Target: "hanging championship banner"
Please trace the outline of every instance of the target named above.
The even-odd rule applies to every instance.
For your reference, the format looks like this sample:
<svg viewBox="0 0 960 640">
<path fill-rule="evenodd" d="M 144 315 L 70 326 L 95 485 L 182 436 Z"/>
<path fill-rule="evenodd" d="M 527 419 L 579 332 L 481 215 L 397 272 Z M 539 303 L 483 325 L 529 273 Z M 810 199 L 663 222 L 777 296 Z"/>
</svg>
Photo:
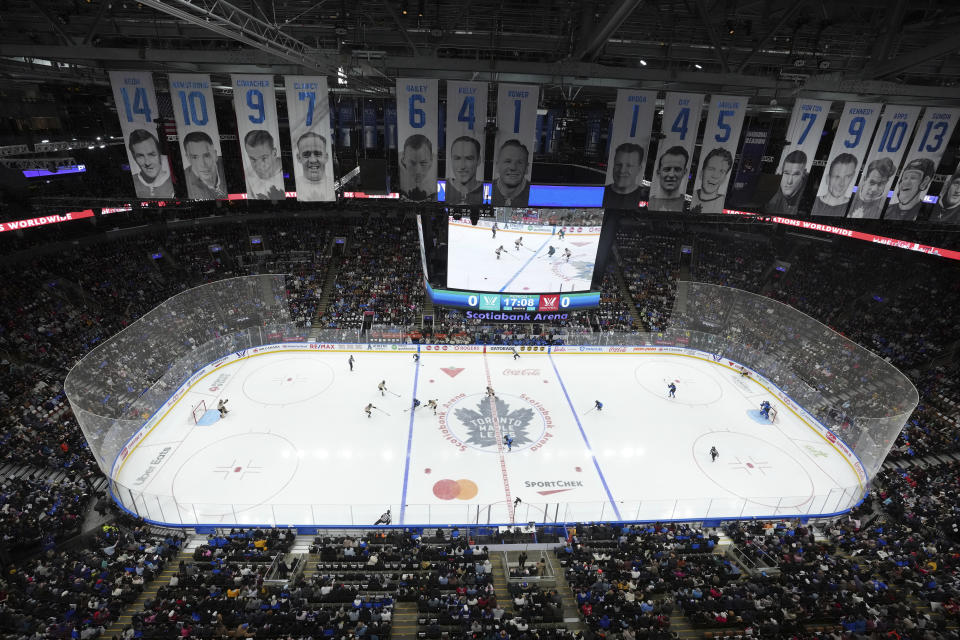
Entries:
<svg viewBox="0 0 960 640">
<path fill-rule="evenodd" d="M 928 107 L 918 125 L 903 166 L 894 187 L 894 194 L 890 201 L 884 214 L 884 220 L 915 220 L 935 174 L 936 169 L 944 153 L 947 144 L 951 138 L 960 110 L 955 108 Z"/>
<path fill-rule="evenodd" d="M 495 144 L 493 177 L 494 181 L 492 200 L 494 206 L 518 207 L 528 205 L 534 145 L 536 134 L 536 119 L 539 100 L 539 85 L 502 84 L 498 86 L 497 123 L 498 127 Z"/>
<path fill-rule="evenodd" d="M 680 93 L 667 92 L 665 99 L 662 126 L 664 137 L 660 140 L 651 188 L 649 209 L 659 211 L 683 211 L 691 158 L 698 132 L 704 96 L 700 94 Z"/>
<path fill-rule="evenodd" d="M 844 106 L 816 198 L 811 210 L 812 216 L 827 216 L 836 217 L 845 215 L 850 200 L 855 179 L 861 169 L 883 106 L 878 103 L 846 102 Z"/>
<path fill-rule="evenodd" d="M 371 98 L 363 100 L 362 115 L 362 119 L 363 141 L 365 149 L 373 149 L 377 148 L 377 112 L 376 105 Z"/>
<path fill-rule="evenodd" d="M 435 201 L 437 197 L 437 162 L 438 108 L 438 80 L 397 78 L 396 85 L 397 123 L 399 146 L 400 193 L 405 199 L 417 201 Z"/>
<path fill-rule="evenodd" d="M 447 81 L 446 150 L 446 203 L 451 204 L 483 204 L 483 176 L 485 152 L 485 132 L 487 113 L 488 84 L 484 82 L 467 82 Z"/>
<path fill-rule="evenodd" d="M 275 98 L 275 83 L 272 75 L 235 75 L 232 79 L 238 134 L 245 173 L 248 199 L 261 199 L 282 200 L 285 196 Z"/>
<path fill-rule="evenodd" d="M 331 159 L 332 142 L 329 138 L 330 124 L 330 109 L 326 76 L 285 76 L 284 80 L 297 196 L 297 201 L 335 201 L 333 168 Z"/>
<path fill-rule="evenodd" d="M 690 209 L 691 213 L 722 213 L 746 111 L 747 99 L 735 96 L 712 95 L 705 128 L 699 168 L 695 176 L 695 185 Z"/>
<path fill-rule="evenodd" d="M 883 113 L 857 186 L 856 193 L 851 201 L 848 216 L 852 218 L 879 218 L 886 202 L 892 180 L 906 152 L 913 129 L 921 110 L 920 106 L 907 106 L 887 105 Z"/>
<path fill-rule="evenodd" d="M 740 149 L 740 160 L 735 179 L 726 199 L 726 206 L 735 209 L 753 205 L 753 197 L 761 171 L 761 167 L 770 135 L 770 131 L 765 129 L 748 129 L 744 137 L 743 143 Z"/>
<path fill-rule="evenodd" d="M 169 160 L 161 153 L 155 121 L 159 114 L 151 72 L 137 71 L 109 71 L 110 79 L 137 196 L 146 199 L 170 198 L 174 196 Z"/>
<path fill-rule="evenodd" d="M 777 174 L 780 180 L 777 190 L 764 208 L 765 213 L 784 215 L 797 215 L 799 203 L 808 182 L 810 169 L 828 116 L 831 102 L 802 98 L 798 98 L 793 110 L 786 136 L 787 143 L 783 148 L 779 162 Z"/>
<path fill-rule="evenodd" d="M 171 98 L 184 168 L 188 197 L 195 200 L 208 200 L 227 198 L 227 190 L 217 121 L 209 75 L 203 74 L 169 74 L 169 81 Z"/>
<path fill-rule="evenodd" d="M 952 174 L 946 181 L 941 190 L 936 204 L 929 220 L 931 222 L 939 223 L 960 224 L 960 166 L 959 164 Z"/>
<path fill-rule="evenodd" d="M 649 157 L 650 141 L 656 104 L 656 92 L 625 89 L 618 89 L 616 107 L 609 134 L 607 169 L 602 205 L 606 209 L 637 210 L 640 202 L 649 200 L 649 190 L 642 186 L 646 163 Z"/>
</svg>

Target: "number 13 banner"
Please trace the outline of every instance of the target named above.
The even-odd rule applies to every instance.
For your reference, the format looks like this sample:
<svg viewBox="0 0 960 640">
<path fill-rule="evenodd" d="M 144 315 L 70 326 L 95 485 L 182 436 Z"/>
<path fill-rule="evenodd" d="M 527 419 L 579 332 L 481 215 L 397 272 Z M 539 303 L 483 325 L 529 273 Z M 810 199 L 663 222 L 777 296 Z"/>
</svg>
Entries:
<svg viewBox="0 0 960 640">
<path fill-rule="evenodd" d="M 217 122 L 209 76 L 202 74 L 170 74 L 169 79 L 171 98 L 183 162 L 189 199 L 201 200 L 227 198 L 227 193 L 223 162 Z"/>
<path fill-rule="evenodd" d="M 722 213 L 734 159 L 737 150 L 748 100 L 742 97 L 732 96 L 712 95 L 703 138 L 703 144 L 690 211 L 694 213 Z"/>
<path fill-rule="evenodd" d="M 657 211 L 683 211 L 692 155 L 698 132 L 704 96 L 700 94 L 678 93 L 667 92 L 664 104 L 662 127 L 664 137 L 660 142 L 651 188 L 649 209 Z"/>
<path fill-rule="evenodd" d="M 786 137 L 787 142 L 782 151 L 777 173 L 780 179 L 777 191 L 767 203 L 763 212 L 784 215 L 797 215 L 800 200 L 806 187 L 814 158 L 829 112 L 831 102 L 803 98 L 799 98 L 794 106 Z"/>
<path fill-rule="evenodd" d="M 151 72 L 135 71 L 109 71 L 110 79 L 137 196 L 146 199 L 171 198 L 174 194 L 168 157 L 161 155 L 155 120 L 159 115 Z"/>
<path fill-rule="evenodd" d="M 536 137 L 536 122 L 539 99 L 539 85 L 502 84 L 498 85 L 497 114 L 497 129 L 493 176 L 494 181 L 492 204 L 496 206 L 522 207 L 527 206 L 529 199 L 534 144 Z"/>
<path fill-rule="evenodd" d="M 921 109 L 919 106 L 905 106 L 887 105 L 875 134 L 856 192 L 851 202 L 848 217 L 878 219 L 886 203 L 890 186 L 907 148 L 911 134 Z"/>
<path fill-rule="evenodd" d="M 285 196 L 277 118 L 274 80 L 272 75 L 232 75 L 234 102 L 240 144 L 245 173 L 248 199 L 259 199 L 282 200 Z"/>
<path fill-rule="evenodd" d="M 297 201 L 331 201 L 335 199 L 333 170 L 331 157 L 332 141 L 330 137 L 330 112 L 326 77 L 318 76 L 285 76 L 285 87 L 297 197 Z"/>
<path fill-rule="evenodd" d="M 397 122 L 399 154 L 400 194 L 406 199 L 416 201 L 435 201 L 437 197 L 437 164 L 438 154 L 437 145 L 439 116 L 438 111 L 438 80 L 398 78 L 396 84 Z"/>
</svg>

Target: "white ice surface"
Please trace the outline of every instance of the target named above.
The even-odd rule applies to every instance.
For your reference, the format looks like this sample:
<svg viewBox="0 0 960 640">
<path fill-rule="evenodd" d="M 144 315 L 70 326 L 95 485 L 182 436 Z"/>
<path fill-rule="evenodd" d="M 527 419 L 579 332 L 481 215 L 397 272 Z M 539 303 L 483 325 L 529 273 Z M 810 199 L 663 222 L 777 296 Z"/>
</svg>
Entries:
<svg viewBox="0 0 960 640">
<path fill-rule="evenodd" d="M 524 354 L 516 362 L 509 353 L 462 353 L 451 350 L 422 353 L 419 368 L 409 354 L 357 351 L 355 371 L 349 372 L 346 352 L 269 352 L 226 364 L 195 384 L 130 455 L 118 471 L 117 497 L 130 509 L 151 520 L 179 524 L 370 525 L 389 507 L 396 524 L 447 524 L 564 521 L 693 519 L 828 513 L 847 506 L 861 491 L 853 468 L 830 443 L 779 402 L 778 424 L 761 424 L 749 414 L 771 393 L 719 363 L 683 356 L 655 354 Z M 202 397 L 213 408 L 219 398 L 229 398 L 229 415 L 209 426 L 194 426 L 190 410 Z M 677 381 L 676 399 L 666 398 L 667 381 Z M 435 397 L 441 407 L 436 417 L 424 405 Z M 501 442 L 505 432 L 516 439 L 511 452 Z M 486 399 L 486 385 L 493 386 L 500 401 Z M 370 401 L 378 407 L 368 419 L 362 409 Z M 384 379 L 390 391 L 382 397 L 376 387 Z M 716 463 L 709 459 L 711 445 L 721 452 Z M 410 415 L 414 395 L 424 404 Z M 602 411 L 591 410 L 597 398 L 604 403 Z"/>
</svg>

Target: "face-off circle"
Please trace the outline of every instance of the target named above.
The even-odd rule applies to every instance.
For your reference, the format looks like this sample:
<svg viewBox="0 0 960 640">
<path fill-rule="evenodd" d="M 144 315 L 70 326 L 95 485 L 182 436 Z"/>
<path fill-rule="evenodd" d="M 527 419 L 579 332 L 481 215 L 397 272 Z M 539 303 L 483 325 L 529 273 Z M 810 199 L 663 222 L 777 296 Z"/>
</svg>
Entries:
<svg viewBox="0 0 960 640">
<path fill-rule="evenodd" d="M 243 394 L 255 403 L 271 406 L 280 406 L 305 402 L 322 394 L 333 384 L 334 372 L 330 364 L 317 360 L 305 360 L 301 358 L 283 358 L 263 364 L 246 377 L 243 384 Z"/>
<path fill-rule="evenodd" d="M 691 406 L 699 406 L 710 405 L 720 401 L 723 396 L 723 389 L 720 383 L 701 368 L 688 365 L 675 358 L 669 362 L 657 361 L 646 362 L 637 366 L 634 372 L 636 380 L 645 391 L 661 398 L 666 398 L 668 394 L 668 385 L 673 381 L 677 387 L 676 397 L 670 398 L 671 402 Z"/>
</svg>

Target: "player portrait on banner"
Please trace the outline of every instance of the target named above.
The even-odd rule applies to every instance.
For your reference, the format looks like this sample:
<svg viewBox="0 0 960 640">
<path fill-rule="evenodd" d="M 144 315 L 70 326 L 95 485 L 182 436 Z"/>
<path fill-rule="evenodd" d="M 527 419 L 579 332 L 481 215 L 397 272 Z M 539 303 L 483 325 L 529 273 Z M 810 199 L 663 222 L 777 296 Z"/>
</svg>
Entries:
<svg viewBox="0 0 960 640">
<path fill-rule="evenodd" d="M 840 217 L 844 216 L 849 205 L 850 197 L 850 189 L 859 168 L 859 162 L 857 157 L 850 153 L 840 153 L 831 159 L 826 174 L 826 191 L 817 197 L 811 210 L 811 216 L 823 216 Z"/>
<path fill-rule="evenodd" d="M 655 196 L 651 195 L 649 209 L 659 211 L 683 211 L 685 198 L 682 188 L 685 184 L 689 168 L 690 154 L 684 146 L 675 145 L 666 149 L 658 159 L 654 174 L 654 184 L 659 193 Z"/>
<path fill-rule="evenodd" d="M 807 154 L 801 149 L 793 149 L 784 158 L 780 174 L 780 179 L 777 191 L 766 204 L 765 212 L 783 215 L 797 215 L 800 199 L 809 178 L 807 168 L 809 160 Z"/>
<path fill-rule="evenodd" d="M 854 218 L 879 218 L 886 200 L 888 186 L 896 171 L 893 161 L 888 157 L 879 157 L 871 161 L 866 167 L 858 189 L 852 201 L 849 217 Z"/>
<path fill-rule="evenodd" d="M 498 88 L 497 111 L 497 132 L 494 153 L 492 205 L 517 207 L 527 205 L 529 201 L 530 185 L 532 170 L 532 152 L 536 135 L 536 122 L 539 97 L 539 86 L 529 85 L 500 84 Z"/>
<path fill-rule="evenodd" d="M 446 152 L 446 188 L 445 201 L 449 204 L 460 205 L 483 204 L 484 143 L 487 112 L 488 84 L 481 82 L 467 82 L 447 81 Z"/>
<path fill-rule="evenodd" d="M 282 200 L 285 196 L 284 176 L 282 171 L 274 81 L 272 75 L 232 75 L 236 117 L 246 181 L 248 199 Z"/>
<path fill-rule="evenodd" d="M 641 203 L 649 200 L 649 189 L 642 184 L 652 130 L 653 117 L 656 103 L 656 92 L 618 89 L 616 108 L 611 126 L 608 162 L 602 205 L 605 209 L 636 210 Z"/>
<path fill-rule="evenodd" d="M 685 210 L 687 183 L 691 168 L 691 160 L 699 129 L 704 96 L 700 94 L 680 93 L 668 92 L 664 102 L 662 126 L 663 135 L 658 146 L 659 157 L 656 159 L 650 193 L 649 209 L 655 211 L 670 211 L 679 212 Z"/>
<path fill-rule="evenodd" d="M 333 201 L 335 196 L 330 129 L 330 111 L 326 77 L 285 76 L 285 87 L 297 198 L 298 201 Z"/>
<path fill-rule="evenodd" d="M 930 217 L 930 222 L 956 224 L 960 224 L 960 165 L 946 182 L 941 190 L 937 203 Z"/>
<path fill-rule="evenodd" d="M 276 138 L 267 129 L 252 129 L 243 138 L 243 148 L 246 168 L 252 169 L 252 173 L 248 172 L 247 177 L 248 198 L 278 200 L 284 198 L 284 189 L 280 153 Z"/>
<path fill-rule="evenodd" d="M 799 214 L 799 205 L 809 180 L 809 174 L 829 113 L 831 102 L 804 98 L 799 98 L 794 106 L 787 132 L 787 142 L 782 151 L 778 166 L 779 185 L 776 191 L 768 201 L 764 209 L 764 213 L 795 216 Z"/>
<path fill-rule="evenodd" d="M 176 123 L 189 198 L 199 200 L 227 198 L 227 191 L 216 115 L 209 75 L 203 74 L 170 74 L 169 79 L 172 106 Z"/>
<path fill-rule="evenodd" d="M 862 166 L 881 112 L 880 103 L 846 102 L 843 107 L 826 165 L 811 212 L 811 216 L 842 217 L 846 215 L 853 192 L 854 182 Z"/>
<path fill-rule="evenodd" d="M 851 201 L 848 217 L 878 219 L 886 205 L 892 183 L 908 149 L 911 134 L 916 124 L 921 108 L 917 106 L 887 105 L 880 119 L 854 196 Z M 906 198 L 914 195 L 908 184 L 908 190 L 903 193 Z"/>
<path fill-rule="evenodd" d="M 884 215 L 885 220 L 916 220 L 925 195 L 935 174 L 935 162 L 929 158 L 915 158 L 906 164 L 901 172 L 900 177 L 894 192 L 894 200 L 889 205 Z"/>
<path fill-rule="evenodd" d="M 134 174 L 134 182 L 137 195 L 142 198 L 170 198 L 174 196 L 174 192 L 168 158 L 160 153 L 159 142 L 155 134 L 144 129 L 134 129 L 128 137 L 128 150 L 138 170 Z"/>
<path fill-rule="evenodd" d="M 398 78 L 396 82 L 396 97 L 399 144 L 398 161 L 400 193 L 403 198 L 414 201 L 435 201 L 437 197 L 438 122 L 438 80 Z"/>
<path fill-rule="evenodd" d="M 202 200 L 221 199 L 227 197 L 227 191 L 223 160 L 214 141 L 205 131 L 195 130 L 185 135 L 182 140 L 184 155 L 185 174 L 188 192 L 192 199 Z"/>
<path fill-rule="evenodd" d="M 705 125 L 700 162 L 690 206 L 690 213 L 723 213 L 734 158 L 740 138 L 747 101 L 739 96 L 712 95 Z"/>
<path fill-rule="evenodd" d="M 698 177 L 699 181 L 698 187 L 694 189 L 690 210 L 691 213 L 722 213 L 726 194 L 726 189 L 733 164 L 733 157 L 730 151 L 722 147 L 715 147 L 707 153 Z"/>
</svg>

